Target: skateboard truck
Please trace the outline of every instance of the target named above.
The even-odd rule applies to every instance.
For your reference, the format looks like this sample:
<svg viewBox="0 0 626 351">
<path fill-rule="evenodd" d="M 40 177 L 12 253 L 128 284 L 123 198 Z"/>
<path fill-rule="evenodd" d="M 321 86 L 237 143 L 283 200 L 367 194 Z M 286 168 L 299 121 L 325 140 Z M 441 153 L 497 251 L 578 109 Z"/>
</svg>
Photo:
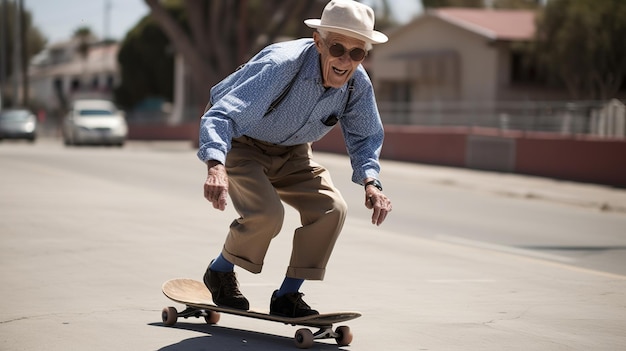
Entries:
<svg viewBox="0 0 626 351">
<path fill-rule="evenodd" d="M 180 312 L 176 312 L 178 317 L 182 317 L 186 319 L 190 317 L 197 317 L 195 318 L 206 317 L 210 314 L 206 312 L 208 311 L 196 309 L 188 306 L 187 305 L 186 309 Z"/>
<path fill-rule="evenodd" d="M 207 324 L 217 324 L 220 318 L 220 314 L 218 312 L 202 309 L 195 308 L 190 306 L 186 306 L 185 310 L 179 312 L 173 307 L 167 307 L 162 310 L 162 319 L 163 323 L 167 326 L 172 326 L 176 323 L 177 319 L 181 317 L 186 319 L 190 317 L 198 318 L 203 317 Z"/>
<path fill-rule="evenodd" d="M 302 328 L 296 331 L 294 340 L 298 348 L 310 348 L 313 344 L 314 340 L 329 339 L 334 339 L 339 346 L 348 346 L 352 342 L 353 336 L 348 326 L 340 326 L 334 332 L 332 329 L 332 324 L 331 326 L 321 327 L 314 335 L 308 328 Z"/>
</svg>

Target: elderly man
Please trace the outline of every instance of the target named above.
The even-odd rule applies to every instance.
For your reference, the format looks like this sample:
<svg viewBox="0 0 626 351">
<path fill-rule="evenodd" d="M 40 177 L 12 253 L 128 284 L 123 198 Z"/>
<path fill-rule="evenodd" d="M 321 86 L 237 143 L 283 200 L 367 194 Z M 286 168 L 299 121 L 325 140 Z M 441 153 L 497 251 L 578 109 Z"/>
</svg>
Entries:
<svg viewBox="0 0 626 351">
<path fill-rule="evenodd" d="M 387 42 L 387 36 L 374 30 L 374 13 L 368 6 L 349 0 L 333 0 L 327 4 L 320 19 L 309 19 L 304 23 L 315 30 L 312 39 L 303 39 L 269 45 L 238 70 L 211 89 L 211 106 L 202 118 L 198 156 L 208 167 L 208 175 L 204 185 L 204 196 L 216 209 L 224 210 L 229 195 L 240 217 L 232 222 L 221 253 L 207 268 L 204 281 L 217 305 L 247 310 L 250 304 L 240 291 L 234 268 L 235 264 L 253 273 L 260 273 L 270 241 L 280 232 L 284 217 L 283 201 L 300 212 L 301 226 L 295 230 L 290 263 L 281 286 L 271 296 L 270 313 L 281 316 L 300 317 L 318 313 L 302 300 L 303 294 L 299 292 L 304 280 L 322 280 L 330 257 L 345 220 L 347 206 L 339 191 L 334 186 L 328 171 L 311 159 L 311 143 L 320 139 L 339 122 L 343 132 L 353 171 L 352 181 L 365 187 L 364 204 L 372 213 L 372 223 L 380 226 L 392 208 L 390 200 L 383 194 L 379 179 L 380 166 L 378 160 L 384 134 L 371 83 L 361 63 L 373 44 Z"/>
</svg>

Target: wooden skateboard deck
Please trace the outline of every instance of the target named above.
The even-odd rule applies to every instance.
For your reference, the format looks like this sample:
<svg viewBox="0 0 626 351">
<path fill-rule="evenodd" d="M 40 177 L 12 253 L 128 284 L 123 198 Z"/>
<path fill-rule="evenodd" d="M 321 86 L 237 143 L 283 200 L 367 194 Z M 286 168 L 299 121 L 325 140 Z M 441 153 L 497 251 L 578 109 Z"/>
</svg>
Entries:
<svg viewBox="0 0 626 351">
<path fill-rule="evenodd" d="M 211 294 L 202 282 L 191 279 L 173 279 L 164 283 L 161 290 L 170 300 L 186 305 L 186 309 L 180 313 L 173 307 L 165 307 L 162 312 L 162 319 L 164 324 L 170 326 L 174 325 L 179 317 L 204 317 L 206 322 L 210 324 L 216 324 L 219 320 L 219 313 L 224 313 L 287 324 L 318 328 L 321 330 L 314 334 L 308 329 L 300 329 L 295 333 L 294 341 L 299 348 L 308 348 L 312 346 L 314 340 L 319 339 L 334 338 L 341 347 L 349 345 L 353 337 L 348 326 L 338 327 L 334 332 L 332 328 L 333 324 L 351 320 L 362 316 L 357 312 L 337 312 L 297 318 L 293 318 L 271 315 L 266 311 L 249 310 L 245 311 L 226 307 L 217 306 L 213 303 Z"/>
</svg>

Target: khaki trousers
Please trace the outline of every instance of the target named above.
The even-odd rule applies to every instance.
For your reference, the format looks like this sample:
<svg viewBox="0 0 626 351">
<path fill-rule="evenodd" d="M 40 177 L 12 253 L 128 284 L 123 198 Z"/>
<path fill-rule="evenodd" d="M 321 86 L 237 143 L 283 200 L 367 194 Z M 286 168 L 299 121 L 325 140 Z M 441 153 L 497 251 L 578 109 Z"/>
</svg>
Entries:
<svg viewBox="0 0 626 351">
<path fill-rule="evenodd" d="M 232 140 L 232 147 L 227 156 L 226 167 L 229 178 L 229 195 L 240 217 L 232 222 L 222 253 L 227 260 L 253 273 L 260 273 L 271 241 L 281 230 L 284 217 L 283 202 L 293 207 L 299 212 L 302 226 L 295 230 L 290 263 L 286 273 L 288 277 L 313 280 L 322 280 L 330 257 L 345 220 L 347 205 L 338 190 L 333 185 L 328 171 L 311 160 L 311 148 L 309 143 L 295 146 L 279 146 L 263 142 L 245 136 Z"/>
</svg>

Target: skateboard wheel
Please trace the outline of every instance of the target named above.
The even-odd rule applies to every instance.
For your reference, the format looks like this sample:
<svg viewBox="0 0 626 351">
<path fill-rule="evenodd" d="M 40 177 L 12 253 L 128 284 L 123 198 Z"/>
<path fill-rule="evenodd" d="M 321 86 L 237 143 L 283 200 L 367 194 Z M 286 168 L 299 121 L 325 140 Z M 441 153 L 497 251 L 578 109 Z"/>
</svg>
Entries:
<svg viewBox="0 0 626 351">
<path fill-rule="evenodd" d="M 171 326 L 175 325 L 177 320 L 178 314 L 177 310 L 173 307 L 165 307 L 162 311 L 162 320 L 165 326 Z"/>
<path fill-rule="evenodd" d="M 216 324 L 219 322 L 220 318 L 220 313 L 219 313 L 215 311 L 206 311 L 207 313 L 208 314 L 204 317 L 207 324 L 212 324 L 210 325 Z"/>
<path fill-rule="evenodd" d="M 337 328 L 335 332 L 339 335 L 336 339 L 335 337 L 336 343 L 340 346 L 349 346 L 353 339 L 353 335 L 350 330 L 351 329 L 347 326 L 341 326 Z"/>
<path fill-rule="evenodd" d="M 296 346 L 301 349 L 307 349 L 313 346 L 314 341 L 314 337 L 312 332 L 309 329 L 303 328 L 296 331 L 294 339 Z"/>
</svg>

